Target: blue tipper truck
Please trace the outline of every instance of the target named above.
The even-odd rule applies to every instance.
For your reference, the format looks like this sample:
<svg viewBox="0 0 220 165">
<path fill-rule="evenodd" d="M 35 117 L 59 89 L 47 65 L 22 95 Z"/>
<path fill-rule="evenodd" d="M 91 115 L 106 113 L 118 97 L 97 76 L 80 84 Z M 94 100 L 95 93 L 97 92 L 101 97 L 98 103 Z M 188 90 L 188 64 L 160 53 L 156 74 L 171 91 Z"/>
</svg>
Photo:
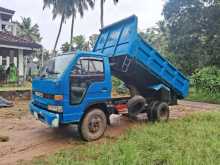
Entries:
<svg viewBox="0 0 220 165">
<path fill-rule="evenodd" d="M 87 141 L 95 140 L 101 137 L 104 133 L 108 124 L 110 124 L 110 114 L 122 114 L 127 113 L 127 116 L 134 118 L 138 113 L 147 113 L 149 121 L 166 121 L 169 117 L 169 106 L 177 104 L 177 99 L 182 99 L 188 95 L 189 85 L 189 80 L 145 41 L 141 37 L 137 32 L 137 16 L 132 16 L 125 19 L 105 27 L 100 30 L 100 34 L 94 47 L 92 52 L 87 52 L 79 51 L 75 54 L 71 52 L 67 55 L 58 56 L 51 59 L 44 66 L 39 77 L 33 80 L 32 85 L 32 99 L 30 103 L 30 111 L 35 118 L 47 124 L 51 127 L 57 127 L 68 124 L 77 124 L 79 132 L 82 138 Z M 130 97 L 112 98 L 112 75 L 123 81 L 130 91 Z"/>
</svg>

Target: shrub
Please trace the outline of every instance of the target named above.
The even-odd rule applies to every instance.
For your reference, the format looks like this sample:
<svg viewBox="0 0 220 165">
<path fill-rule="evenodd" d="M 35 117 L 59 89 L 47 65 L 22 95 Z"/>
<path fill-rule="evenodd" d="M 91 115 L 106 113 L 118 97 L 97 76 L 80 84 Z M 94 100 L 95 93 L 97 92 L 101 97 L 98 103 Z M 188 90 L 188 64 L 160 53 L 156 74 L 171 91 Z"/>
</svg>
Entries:
<svg viewBox="0 0 220 165">
<path fill-rule="evenodd" d="M 197 92 L 202 91 L 200 92 L 204 92 L 210 95 L 215 95 L 219 93 L 220 93 L 220 69 L 216 67 L 212 66 L 210 67 L 206 67 L 202 69 L 198 70 L 193 74 L 191 78 L 192 82 L 192 84 L 195 88 Z"/>
<path fill-rule="evenodd" d="M 128 94 L 129 92 L 129 91 L 125 85 L 123 81 L 122 81 L 116 77 L 114 77 L 113 75 L 112 80 L 113 91 L 117 92 L 119 94 Z"/>
</svg>

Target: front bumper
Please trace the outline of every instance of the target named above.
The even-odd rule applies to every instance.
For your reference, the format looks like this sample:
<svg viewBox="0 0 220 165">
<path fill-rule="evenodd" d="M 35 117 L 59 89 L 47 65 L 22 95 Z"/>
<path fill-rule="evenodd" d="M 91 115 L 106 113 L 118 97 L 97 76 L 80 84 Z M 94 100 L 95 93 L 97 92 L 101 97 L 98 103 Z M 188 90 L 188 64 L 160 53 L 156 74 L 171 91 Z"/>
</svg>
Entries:
<svg viewBox="0 0 220 165">
<path fill-rule="evenodd" d="M 35 119 L 39 120 L 48 125 L 51 127 L 55 128 L 59 127 L 60 118 L 59 114 L 50 112 L 47 111 L 38 107 L 37 107 L 31 103 L 29 105 L 29 109 L 31 113 L 35 118 Z"/>
</svg>

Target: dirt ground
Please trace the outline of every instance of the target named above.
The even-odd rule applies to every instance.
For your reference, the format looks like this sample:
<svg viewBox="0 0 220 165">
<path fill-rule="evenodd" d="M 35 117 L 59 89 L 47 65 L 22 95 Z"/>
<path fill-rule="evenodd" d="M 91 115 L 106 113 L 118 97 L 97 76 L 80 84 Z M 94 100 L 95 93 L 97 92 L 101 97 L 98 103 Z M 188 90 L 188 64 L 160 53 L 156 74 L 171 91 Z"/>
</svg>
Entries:
<svg viewBox="0 0 220 165">
<path fill-rule="evenodd" d="M 33 157 L 52 153 L 64 148 L 71 147 L 78 144 L 81 144 L 81 141 L 78 136 L 76 126 L 72 126 L 66 127 L 62 129 L 53 129 L 49 128 L 45 125 L 40 122 L 35 120 L 28 112 L 28 101 L 17 101 L 14 107 L 10 108 L 6 108 L 0 109 L 0 136 L 6 136 L 10 139 L 6 142 L 0 142 L 0 165 L 11 164 L 16 164 L 17 161 L 22 160 L 31 160 Z M 220 105 L 185 101 L 180 101 L 179 105 L 171 107 L 171 119 L 179 118 L 197 112 L 202 112 L 209 111 L 220 110 Z M 114 116 L 112 119 L 112 125 L 108 128 L 104 138 L 116 138 L 137 122 L 132 122 L 125 117 L 119 117 Z"/>
</svg>

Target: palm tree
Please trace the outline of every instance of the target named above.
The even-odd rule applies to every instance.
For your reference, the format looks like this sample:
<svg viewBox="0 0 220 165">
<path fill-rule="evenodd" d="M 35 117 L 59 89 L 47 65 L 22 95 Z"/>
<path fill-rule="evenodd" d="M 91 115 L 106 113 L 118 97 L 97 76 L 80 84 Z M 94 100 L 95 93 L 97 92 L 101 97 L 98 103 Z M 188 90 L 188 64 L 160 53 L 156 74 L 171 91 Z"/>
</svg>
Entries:
<svg viewBox="0 0 220 165">
<path fill-rule="evenodd" d="M 80 16 L 83 17 L 84 15 L 84 10 L 88 10 L 89 7 L 93 9 L 94 7 L 95 0 L 72 0 L 72 5 L 71 3 L 72 9 L 72 16 L 71 29 L 70 40 L 70 44 L 74 43 L 73 42 L 73 29 L 76 16 L 76 13 L 79 12 Z"/>
<path fill-rule="evenodd" d="M 106 0 L 100 0 L 100 18 L 101 28 L 105 27 L 104 26 L 104 4 Z M 113 0 L 114 4 L 117 4 L 119 0 Z"/>
<path fill-rule="evenodd" d="M 70 44 L 72 43 L 73 39 L 73 30 L 76 13 L 79 12 L 81 17 L 83 17 L 84 13 L 85 12 L 83 11 L 88 9 L 88 6 L 92 8 L 94 7 L 94 0 L 44 0 L 44 6 L 43 8 L 52 6 L 53 7 L 52 11 L 53 15 L 53 19 L 55 19 L 59 14 L 61 17 L 59 29 L 54 47 L 53 52 L 55 52 L 57 45 L 61 32 L 63 24 L 65 21 L 67 19 L 72 16 L 71 31 L 70 40 Z"/>
<path fill-rule="evenodd" d="M 63 24 L 67 18 L 69 18 L 72 14 L 72 10 L 71 5 L 73 0 L 44 0 L 44 5 L 43 9 L 47 8 L 46 7 L 50 8 L 51 6 L 53 7 L 52 11 L 53 17 L 53 19 L 57 18 L 58 15 L 62 16 L 61 17 L 59 28 L 59 29 L 55 43 L 53 51 L 54 53 L 56 50 L 56 49 L 61 32 Z"/>
<path fill-rule="evenodd" d="M 17 22 L 18 27 L 17 30 L 17 35 L 24 38 L 29 40 L 33 42 L 39 43 L 41 40 L 42 39 L 40 35 L 39 28 L 38 24 L 36 24 L 32 25 L 32 22 L 30 17 L 24 18 L 26 17 L 21 17 L 22 20 L 21 23 Z"/>
</svg>

